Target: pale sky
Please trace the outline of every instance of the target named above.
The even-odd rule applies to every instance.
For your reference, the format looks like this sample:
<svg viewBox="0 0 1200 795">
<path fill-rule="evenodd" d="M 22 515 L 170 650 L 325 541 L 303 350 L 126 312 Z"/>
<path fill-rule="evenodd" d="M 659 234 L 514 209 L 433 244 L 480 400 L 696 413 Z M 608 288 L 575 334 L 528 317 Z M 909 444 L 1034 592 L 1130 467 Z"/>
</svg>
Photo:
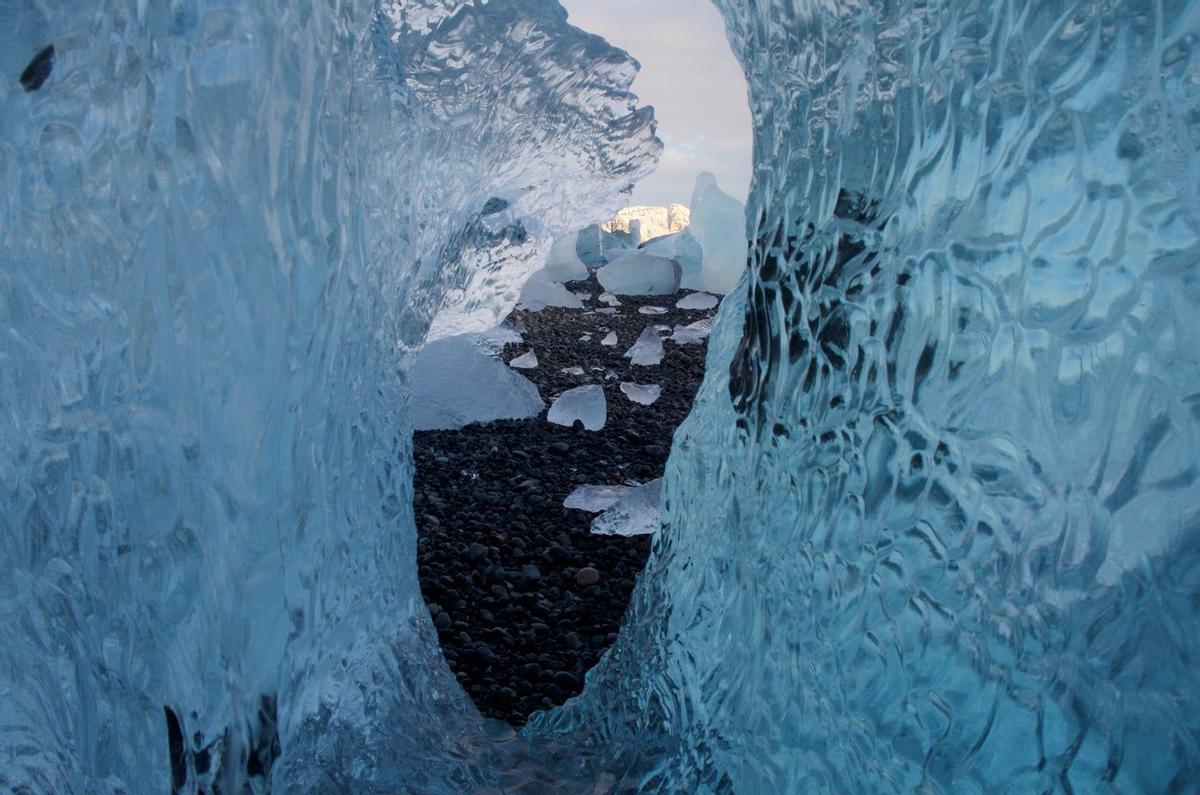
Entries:
<svg viewBox="0 0 1200 795">
<path fill-rule="evenodd" d="M 697 173 L 705 170 L 714 173 L 722 190 L 744 202 L 750 181 L 752 153 L 750 112 L 747 104 L 745 79 L 727 41 L 723 20 L 709 0 L 559 0 L 569 13 L 569 23 L 603 37 L 641 62 L 641 70 L 632 87 L 643 105 L 653 105 L 658 123 L 657 133 L 664 143 L 664 151 L 656 171 L 635 186 L 632 204 L 665 205 L 675 201 L 688 206 Z"/>
</svg>

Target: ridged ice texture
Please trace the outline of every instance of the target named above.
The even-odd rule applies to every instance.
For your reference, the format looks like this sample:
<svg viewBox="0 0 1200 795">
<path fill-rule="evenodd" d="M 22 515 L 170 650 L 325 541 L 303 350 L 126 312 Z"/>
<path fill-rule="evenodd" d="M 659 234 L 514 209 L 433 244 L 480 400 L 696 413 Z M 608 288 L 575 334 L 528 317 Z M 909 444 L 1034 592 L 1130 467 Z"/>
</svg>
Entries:
<svg viewBox="0 0 1200 795">
<path fill-rule="evenodd" d="M 530 736 L 571 737 L 580 752 L 560 762 L 584 770 L 589 749 L 605 754 L 604 769 L 622 785 L 657 792 L 1123 792 L 1187 792 L 1200 780 L 1200 667 L 1196 663 L 1200 585 L 1200 207 L 1196 198 L 1200 171 L 1200 2 L 1178 2 L 718 0 L 750 83 L 757 163 L 748 209 L 753 273 L 724 303 L 711 340 L 707 378 L 691 416 L 678 433 L 666 475 L 666 521 L 617 646 L 591 675 L 582 698 L 535 721 Z"/>
<path fill-rule="evenodd" d="M 535 777 L 510 735 L 496 744 L 445 666 L 416 584 L 403 368 L 436 313 L 500 316 L 517 298 L 509 277 L 539 266 L 553 238 L 615 211 L 627 186 L 648 170 L 659 150 L 650 113 L 627 92 L 637 65 L 601 40 L 568 27 L 558 4 L 528 0 L 401 2 L 379 9 L 369 2 L 16 2 L 0 8 L 0 490 L 0 791 L 28 793 L 136 792 L 263 791 L 276 716 L 282 754 L 272 769 L 275 792 L 348 791 L 402 785 L 418 790 L 512 788 Z M 40 87 L 17 80 L 37 52 L 54 44 L 52 68 Z M 175 718 L 181 753 L 169 759 L 167 709 Z"/>
</svg>

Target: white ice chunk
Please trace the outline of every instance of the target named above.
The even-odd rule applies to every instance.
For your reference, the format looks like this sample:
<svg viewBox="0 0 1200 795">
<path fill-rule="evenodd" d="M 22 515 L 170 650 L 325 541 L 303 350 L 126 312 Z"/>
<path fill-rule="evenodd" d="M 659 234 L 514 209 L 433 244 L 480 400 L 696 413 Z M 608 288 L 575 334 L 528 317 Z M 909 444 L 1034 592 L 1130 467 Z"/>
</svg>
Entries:
<svg viewBox="0 0 1200 795">
<path fill-rule="evenodd" d="M 577 254 L 578 232 L 574 232 L 560 239 L 553 244 L 548 252 L 545 264 L 541 272 L 549 281 L 560 282 L 566 282 L 580 280 L 588 278 L 588 271 L 587 267 Z"/>
<path fill-rule="evenodd" d="M 566 368 L 561 368 L 561 372 L 565 374 L 576 376 L 580 376 L 584 375 L 584 371 L 581 367 L 576 366 L 572 367 Z"/>
<path fill-rule="evenodd" d="M 654 533 L 661 529 L 662 524 L 660 508 L 660 500 L 662 479 L 658 478 L 638 487 L 594 519 L 591 525 L 591 532 L 600 535 L 615 535 L 628 536 Z"/>
<path fill-rule="evenodd" d="M 691 201 L 691 224 L 687 231 L 700 244 L 703 254 L 700 270 L 685 268 L 681 283 L 684 288 L 726 294 L 733 289 L 747 265 L 747 249 L 745 209 L 743 204 L 720 190 L 713 175 L 706 172 L 698 176 Z"/>
<path fill-rule="evenodd" d="M 522 289 L 518 308 L 533 311 L 539 311 L 547 307 L 556 307 L 574 309 L 582 309 L 583 305 L 578 296 L 559 283 L 548 279 L 542 271 L 534 274 Z"/>
<path fill-rule="evenodd" d="M 564 507 L 596 513 L 606 510 L 614 504 L 634 491 L 638 486 L 608 485 L 600 485 L 585 484 L 576 487 L 564 501 Z"/>
<path fill-rule="evenodd" d="M 619 306 L 622 304 L 616 296 L 609 292 L 602 292 L 597 299 L 611 307 Z"/>
<path fill-rule="evenodd" d="M 549 422 L 570 427 L 577 420 L 581 421 L 586 429 L 594 431 L 604 428 L 607 416 L 606 400 L 603 389 L 600 385 L 587 385 L 568 390 L 558 397 L 551 406 L 547 416 Z"/>
<path fill-rule="evenodd" d="M 698 273 L 702 266 L 703 250 L 698 241 L 686 229 L 680 232 L 656 238 L 640 247 L 642 251 L 675 260 L 680 264 L 684 278 L 690 273 Z"/>
<path fill-rule="evenodd" d="M 676 326 L 669 339 L 681 345 L 700 343 L 710 334 L 712 322 L 711 318 L 705 318 L 684 326 Z"/>
<path fill-rule="evenodd" d="M 612 347 L 618 345 L 618 337 L 615 331 L 610 331 L 601 341 L 600 345 Z"/>
<path fill-rule="evenodd" d="M 668 311 L 666 308 L 657 306 L 643 306 L 638 309 L 639 313 L 647 315 L 660 315 L 664 314 Z"/>
<path fill-rule="evenodd" d="M 492 356 L 498 356 L 506 344 L 521 344 L 524 340 L 520 333 L 507 324 L 503 324 L 477 335 L 476 340 L 481 350 Z"/>
<path fill-rule="evenodd" d="M 718 299 L 714 296 L 710 294 L 702 292 L 696 292 L 685 296 L 676 303 L 676 307 L 685 310 L 706 310 L 711 309 L 718 304 Z"/>
<path fill-rule="evenodd" d="M 579 339 L 580 342 L 590 342 L 593 336 L 589 334 L 583 334 Z"/>
<path fill-rule="evenodd" d="M 509 363 L 510 367 L 522 369 L 532 369 L 538 367 L 538 360 L 534 351 L 531 348 L 529 351 L 513 359 Z"/>
<path fill-rule="evenodd" d="M 621 382 L 620 388 L 627 398 L 633 402 L 643 405 L 649 405 L 653 403 L 660 397 L 662 389 L 660 385 L 642 385 L 632 382 Z"/>
<path fill-rule="evenodd" d="M 629 253 L 613 261 L 597 272 L 597 278 L 606 291 L 620 295 L 667 295 L 676 292 L 679 288 L 681 269 L 679 264 L 673 260 L 636 250 Z"/>
<path fill-rule="evenodd" d="M 614 315 L 618 313 L 617 309 L 609 307 L 596 310 L 595 313 L 602 314 L 610 315 Z"/>
<path fill-rule="evenodd" d="M 664 350 L 661 338 L 658 331 L 653 325 L 643 331 L 634 344 L 625 354 L 625 358 L 630 358 L 633 365 L 646 366 L 658 365 L 663 358 Z"/>
<path fill-rule="evenodd" d="M 520 419 L 536 416 L 544 406 L 535 384 L 488 355 L 488 343 L 481 335 L 467 334 L 438 339 L 427 344 L 417 353 L 411 373 L 410 414 L 414 430 L 442 430 L 459 429 L 471 423 L 505 419 Z"/>
</svg>

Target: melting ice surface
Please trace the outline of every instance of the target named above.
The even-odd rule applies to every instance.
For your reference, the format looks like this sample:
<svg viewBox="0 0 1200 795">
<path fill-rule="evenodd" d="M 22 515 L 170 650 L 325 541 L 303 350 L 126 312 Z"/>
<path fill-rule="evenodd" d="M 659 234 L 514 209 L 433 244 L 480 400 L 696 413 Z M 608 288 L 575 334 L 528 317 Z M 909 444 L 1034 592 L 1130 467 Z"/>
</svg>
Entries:
<svg viewBox="0 0 1200 795">
<path fill-rule="evenodd" d="M 688 310 L 706 310 L 716 307 L 718 303 L 716 296 L 707 293 L 699 292 L 691 293 L 679 299 L 676 304 L 677 308 Z"/>
<path fill-rule="evenodd" d="M 616 535 L 629 536 L 656 533 L 661 529 L 662 523 L 660 504 L 662 485 L 662 479 L 656 479 L 633 489 L 610 505 L 591 522 L 591 533 L 599 535 Z"/>
<path fill-rule="evenodd" d="M 661 396 L 661 386 L 656 384 L 652 385 L 643 385 L 632 382 L 621 382 L 620 389 L 630 401 L 643 405 L 649 405 L 655 402 Z"/>
<path fill-rule="evenodd" d="M 547 418 L 549 422 L 570 427 L 578 420 L 587 430 L 596 431 L 604 427 L 607 417 L 607 403 L 602 386 L 591 384 L 567 390 L 554 400 L 547 414 Z"/>
<path fill-rule="evenodd" d="M 680 265 L 672 259 L 647 253 L 642 250 L 635 250 L 621 256 L 597 271 L 597 279 L 606 292 L 618 295 L 668 295 L 676 291 L 680 284 Z"/>
<path fill-rule="evenodd" d="M 410 419 L 413 430 L 454 429 L 472 423 L 503 419 L 515 419 L 537 416 L 544 407 L 536 385 L 488 353 L 489 340 L 472 333 L 435 340 L 419 351 L 409 373 L 412 385 Z M 494 335 L 489 339 L 503 339 L 504 335 Z"/>
<path fill-rule="evenodd" d="M 1186 792 L 1200 757 L 1200 669 L 1194 664 L 1200 573 L 1200 380 L 1198 3 L 950 0 L 909 3 L 717 0 L 749 82 L 757 164 L 746 212 L 750 269 L 721 305 L 695 410 L 677 434 L 662 489 L 664 520 L 620 636 L 576 700 L 534 718 L 519 737 L 481 720 L 445 666 L 415 581 L 406 361 L 426 339 L 488 328 L 506 314 L 553 239 L 609 213 L 657 153 L 647 112 L 633 110 L 630 59 L 569 27 L 556 5 L 530 0 L 407 0 L 383 4 L 84 3 L 9 4 L 0 40 L 0 566 L 0 789 L 33 792 L 220 790 L 326 791 L 989 792 Z M 165 716 L 174 715 L 177 756 L 171 757 Z"/>
<path fill-rule="evenodd" d="M 534 350 L 530 349 L 524 353 L 511 359 L 508 363 L 509 367 L 520 369 L 533 369 L 539 367 L 539 361 Z"/>
<path fill-rule="evenodd" d="M 664 354 L 664 350 L 660 333 L 657 326 L 647 326 L 639 336 L 635 342 L 623 356 L 630 359 L 633 365 L 642 366 L 654 366 L 660 363 Z"/>
<path fill-rule="evenodd" d="M 632 492 L 637 487 L 633 486 L 617 486 L 584 484 L 575 488 L 564 500 L 564 507 L 591 512 L 602 512 Z"/>
</svg>

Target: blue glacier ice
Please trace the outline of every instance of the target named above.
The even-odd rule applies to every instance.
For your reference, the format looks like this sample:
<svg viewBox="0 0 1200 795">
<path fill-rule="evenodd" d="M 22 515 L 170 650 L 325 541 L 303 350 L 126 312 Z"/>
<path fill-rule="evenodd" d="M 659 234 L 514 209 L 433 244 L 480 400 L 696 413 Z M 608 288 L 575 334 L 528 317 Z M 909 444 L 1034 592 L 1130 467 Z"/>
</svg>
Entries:
<svg viewBox="0 0 1200 795">
<path fill-rule="evenodd" d="M 628 56 L 571 27 L 553 0 L 97 3 L 15 1 L 0 11 L 0 791 L 23 792 L 294 792 L 1189 792 L 1200 775 L 1200 478 L 1200 3 L 1195 0 L 716 0 L 748 80 L 757 164 L 747 211 L 750 268 L 722 303 L 710 338 L 706 381 L 674 444 L 661 494 L 664 521 L 619 638 L 576 700 L 534 718 L 521 733 L 482 719 L 447 670 L 416 584 L 406 366 L 425 341 L 494 327 L 556 238 L 610 214 L 659 153 L 652 117 L 628 92 L 637 66 Z"/>
</svg>

